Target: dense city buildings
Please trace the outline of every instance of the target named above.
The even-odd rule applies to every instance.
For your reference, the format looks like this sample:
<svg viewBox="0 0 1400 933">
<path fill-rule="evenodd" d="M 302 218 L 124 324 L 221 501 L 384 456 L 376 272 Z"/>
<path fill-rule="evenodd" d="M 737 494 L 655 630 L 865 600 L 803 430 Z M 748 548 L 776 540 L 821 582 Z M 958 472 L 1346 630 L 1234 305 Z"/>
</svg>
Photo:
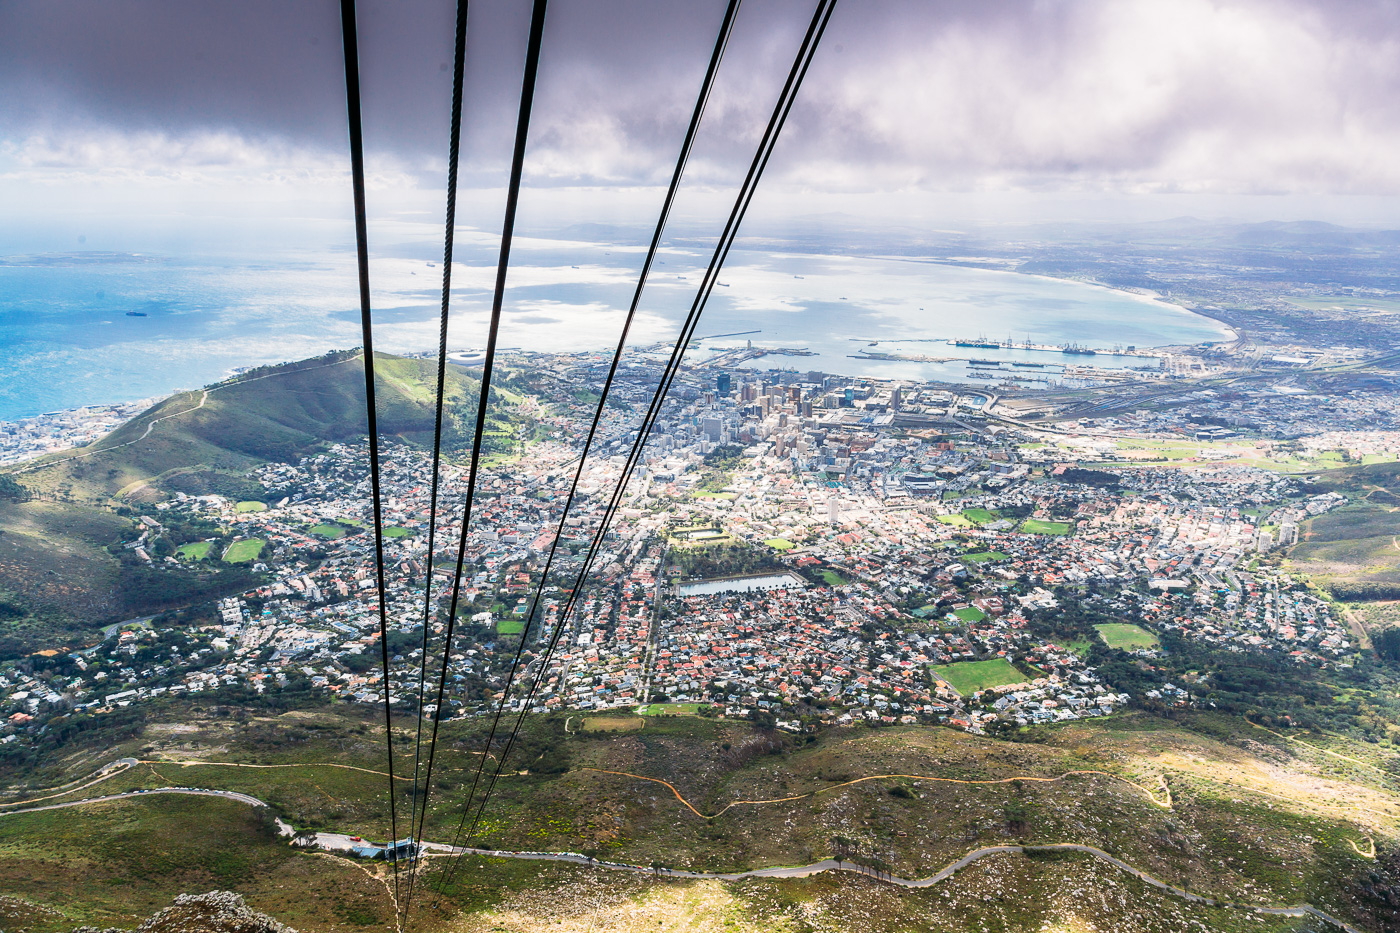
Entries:
<svg viewBox="0 0 1400 933">
<path fill-rule="evenodd" d="M 77 709 L 100 713 L 172 695 L 231 689 L 249 696 L 296 690 L 350 703 L 390 703 L 426 716 L 470 716 L 496 705 L 517 651 L 524 667 L 505 703 L 511 709 L 592 710 L 671 702 L 717 716 L 762 718 L 793 732 L 839 723 L 943 722 L 975 733 L 1108 714 L 1130 704 L 1193 705 L 1200 682 L 1175 683 L 1159 665 L 1172 644 L 1261 653 L 1315 668 L 1350 664 L 1359 646 L 1339 610 L 1289 566 L 1287 555 L 1310 520 L 1346 504 L 1348 496 L 1314 485 L 1305 467 L 1319 458 L 1395 459 L 1400 433 L 1365 429 L 1393 423 L 1394 396 L 1377 392 L 1325 400 L 1306 392 L 1193 390 L 1143 409 L 1097 418 L 1026 420 L 992 390 L 805 372 L 695 366 L 674 386 L 592 562 L 589 547 L 617 482 L 660 367 L 647 359 L 625 366 L 567 516 L 563 505 L 607 360 L 599 354 L 519 355 L 513 389 L 499 401 L 524 438 L 487 458 L 455 575 L 467 467 L 456 459 L 444 466 L 434 554 L 428 554 L 432 458 L 423 449 L 386 439 L 381 460 L 390 679 L 383 682 L 373 526 L 365 451 L 358 443 L 329 444 L 315 455 L 258 467 L 243 476 L 249 496 L 175 494 L 131 510 L 123 558 L 176 578 L 206 565 L 240 569 L 248 587 L 199 606 L 111 627 L 87 645 L 55 645 L 60 663 L 39 673 L 12 661 L 0 672 L 5 742 L 23 741 L 51 718 Z M 1108 655 L 1138 659 L 1130 682 L 1096 666 Z M 442 710 L 432 687 L 444 652 L 448 660 Z M 451 646 L 445 646 L 449 605 L 458 607 Z"/>
</svg>

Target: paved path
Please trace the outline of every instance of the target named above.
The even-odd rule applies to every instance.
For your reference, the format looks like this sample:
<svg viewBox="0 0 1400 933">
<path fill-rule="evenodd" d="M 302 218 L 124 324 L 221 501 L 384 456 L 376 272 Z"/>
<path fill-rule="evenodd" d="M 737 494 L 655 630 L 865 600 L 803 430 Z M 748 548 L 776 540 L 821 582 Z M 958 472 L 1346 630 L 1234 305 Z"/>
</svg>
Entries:
<svg viewBox="0 0 1400 933">
<path fill-rule="evenodd" d="M 148 616 L 112 623 L 102 627 L 100 630 L 104 641 L 112 637 L 120 631 L 124 630 L 129 626 L 136 628 L 150 628 L 150 624 L 155 616 Z"/>
<path fill-rule="evenodd" d="M 1009 845 L 989 846 L 973 850 L 928 878 L 907 879 L 846 860 L 827 859 L 803 866 L 783 866 L 730 873 L 667 869 L 594 859 L 578 853 L 517 851 L 456 847 L 426 841 L 422 846 L 428 855 L 475 855 L 487 857 L 564 862 L 596 868 L 680 879 L 735 881 L 752 878 L 803 878 L 829 871 L 843 871 L 861 874 L 898 887 L 913 889 L 930 887 L 947 879 L 971 863 L 987 856 L 1006 854 L 1043 854 L 1051 852 L 1075 852 L 1098 858 L 1160 890 L 1193 903 L 1250 911 L 1263 915 L 1295 917 L 1312 916 L 1350 933 L 1363 933 L 1358 929 L 1307 904 L 1284 907 L 1263 907 L 1196 895 L 1167 883 L 1098 848 L 1082 844 L 1064 843 L 1031 846 Z M 263 801 L 242 793 L 199 788 L 169 787 L 126 792 L 81 800 L 0 812 L 0 816 L 73 807 L 160 794 L 170 794 L 219 797 L 258 807 L 267 806 Z M 334 851 L 346 851 L 354 841 L 346 834 L 316 833 L 316 845 Z"/>
<path fill-rule="evenodd" d="M 827 871 L 843 871 L 857 873 L 900 887 L 914 889 L 931 887 L 947 879 L 971 863 L 985 857 L 1002 854 L 1041 854 L 1053 851 L 1070 851 L 1089 855 L 1100 859 L 1162 891 L 1195 903 L 1246 910 L 1265 915 L 1297 917 L 1312 916 L 1334 925 L 1348 933 L 1363 933 L 1358 929 L 1307 904 L 1290 907 L 1262 907 L 1200 896 L 1168 884 L 1095 847 L 1070 842 L 1036 846 L 1004 845 L 984 847 L 970 852 L 933 875 L 923 879 L 907 879 L 848 861 L 829 859 L 803 866 L 778 867 L 733 873 L 720 873 L 665 869 L 596 860 L 576 853 L 520 852 L 467 848 L 454 850 L 456 854 L 472 854 L 481 856 L 566 862 L 611 870 L 635 872 L 671 878 L 732 881 L 754 878 L 804 878 Z"/>
<path fill-rule="evenodd" d="M 35 797 L 0 803 L 0 808 L 14 807 L 54 798 L 65 796 L 102 782 L 138 764 L 137 760 L 132 758 L 122 758 L 105 766 L 93 775 L 90 780 L 78 786 L 69 786 L 79 783 L 75 780 L 52 788 L 52 793 L 39 797 Z"/>
<path fill-rule="evenodd" d="M 207 402 L 210 390 L 204 388 L 199 404 L 189 408 L 153 419 L 148 423 L 144 432 L 136 439 L 102 448 L 84 449 L 80 453 L 59 459 L 42 462 L 8 472 L 15 475 L 31 472 L 100 453 L 105 453 L 135 444 L 148 436 L 158 423 L 203 408 Z"/>
<path fill-rule="evenodd" d="M 265 807 L 265 803 L 257 798 L 242 793 L 199 788 L 167 787 L 137 790 L 78 800 L 13 810 L 0 811 L 0 816 L 4 816 L 89 805 L 125 799 L 168 794 L 218 797 L 232 800 L 256 807 Z"/>
</svg>

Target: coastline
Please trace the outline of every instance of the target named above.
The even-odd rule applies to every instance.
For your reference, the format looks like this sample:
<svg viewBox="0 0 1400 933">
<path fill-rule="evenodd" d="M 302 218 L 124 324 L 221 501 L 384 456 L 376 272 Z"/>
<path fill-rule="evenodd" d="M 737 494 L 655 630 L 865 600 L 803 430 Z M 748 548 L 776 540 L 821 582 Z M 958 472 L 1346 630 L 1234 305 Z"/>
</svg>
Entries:
<svg viewBox="0 0 1400 933">
<path fill-rule="evenodd" d="M 1071 284 L 1108 293 L 1193 317 L 1205 318 L 1227 331 L 1230 338 L 1210 342 L 1215 343 L 1227 343 L 1239 340 L 1243 337 L 1235 327 L 1211 314 L 1170 301 L 1157 292 L 1150 290 L 1133 291 L 1104 284 L 1075 278 L 1066 278 L 1037 273 L 1020 272 L 1014 269 L 1006 269 L 934 258 L 920 259 L 892 256 L 871 256 L 866 258 L 926 265 L 934 265 L 996 273 L 1062 284 Z M 1154 350 L 1178 345 L 1178 343 L 1153 345 Z"/>
</svg>

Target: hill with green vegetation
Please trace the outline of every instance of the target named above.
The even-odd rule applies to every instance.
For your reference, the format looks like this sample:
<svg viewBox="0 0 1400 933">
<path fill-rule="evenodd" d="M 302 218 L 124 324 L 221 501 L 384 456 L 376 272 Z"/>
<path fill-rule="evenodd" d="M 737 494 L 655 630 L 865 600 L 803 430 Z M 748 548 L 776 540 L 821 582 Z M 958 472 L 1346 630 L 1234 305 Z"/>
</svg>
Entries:
<svg viewBox="0 0 1400 933">
<path fill-rule="evenodd" d="M 1346 467 L 1319 474 L 1312 485 L 1318 492 L 1331 491 L 1348 496 L 1348 504 L 1307 521 L 1300 527 L 1299 543 L 1288 552 L 1290 565 L 1329 589 L 1338 599 L 1363 601 L 1400 599 L 1400 502 L 1400 463 L 1379 463 Z"/>
<path fill-rule="evenodd" d="M 640 716 L 625 710 L 530 719 L 481 824 L 478 844 L 505 851 L 565 851 L 613 862 L 713 872 L 808 864 L 830 857 L 904 878 L 930 877 L 972 852 L 1004 846 L 927 888 L 910 890 L 849 873 L 733 881 L 685 881 L 507 858 L 470 858 L 410 926 L 422 930 L 567 929 L 590 891 L 594 929 L 626 928 L 627 917 L 645 916 L 648 929 L 709 929 L 707 913 L 734 921 L 713 930 L 975 930 L 1118 929 L 1147 931 L 1329 929 L 1294 918 L 1190 902 L 1086 853 L 1038 848 L 1065 843 L 1093 847 L 1170 886 L 1236 904 L 1273 907 L 1307 903 L 1370 933 L 1390 928 L 1400 899 L 1400 806 L 1393 753 L 1324 733 L 1288 737 L 1216 713 L 1138 714 L 1034 728 L 1009 743 L 938 726 L 847 727 L 794 736 L 676 708 L 672 715 Z M 388 866 L 305 853 L 277 838 L 274 816 L 298 829 L 386 838 L 390 832 L 382 725 L 370 708 L 276 709 L 270 699 L 229 695 L 156 704 L 109 736 L 103 728 L 73 737 L 64 756 L 47 755 L 11 769 L 2 813 L 123 755 L 143 762 L 90 787 L 58 788 L 60 802 L 137 789 L 188 786 L 246 793 L 269 803 L 266 810 L 218 798 L 152 795 L 0 817 L 0 893 L 24 895 L 0 903 L 34 933 L 60 933 L 82 923 L 131 925 L 179 893 L 219 887 L 237 891 L 247 904 L 303 931 L 383 929 L 392 917 Z M 486 741 L 485 722 L 448 722 L 443 725 L 424 839 L 449 841 Z M 413 722 L 397 721 L 393 742 L 401 764 L 413 753 Z M 433 858 L 425 866 L 427 892 L 444 876 L 446 859 Z M 412 805 L 413 782 L 401 781 L 400 817 Z"/>
<path fill-rule="evenodd" d="M 268 462 L 293 462 L 335 443 L 362 440 L 366 432 L 363 356 L 357 351 L 344 351 L 309 360 L 256 369 L 201 390 L 173 395 L 89 446 L 12 466 L 0 475 L 0 603 L 5 624 L 0 633 L 0 657 L 90 641 L 93 626 L 215 598 L 249 587 L 251 544 L 236 545 L 224 560 L 195 559 L 195 552 L 185 552 L 184 573 L 156 572 L 133 561 L 120 547 L 140 509 L 177 494 L 220 495 L 253 509 L 268 500 L 267 490 L 245 475 L 252 468 Z M 381 437 L 428 447 L 433 439 L 437 361 L 376 354 L 376 400 Z M 443 449 L 450 458 L 470 445 L 479 381 L 454 365 L 447 372 Z M 517 452 L 528 438 L 528 429 L 509 405 L 493 405 L 485 448 L 489 457 Z M 219 535 L 219 527 L 189 529 L 188 542 Z M 506 371 L 499 380 L 504 398 L 515 375 Z"/>
<path fill-rule="evenodd" d="M 171 396 L 83 450 L 52 455 L 14 470 L 11 475 L 32 495 L 97 505 L 115 498 L 140 501 L 179 491 L 191 494 L 213 493 L 248 501 L 261 501 L 257 487 L 241 477 L 248 468 L 267 462 L 292 462 L 329 444 L 363 437 L 366 430 L 363 358 L 358 352 L 337 352 L 315 359 L 256 369 L 202 390 Z M 432 444 L 437 362 L 376 354 L 376 401 L 380 435 L 422 445 Z M 448 450 L 459 449 L 469 441 L 478 383 L 456 367 L 448 367 L 444 435 Z M 492 429 L 510 431 L 509 424 Z"/>
</svg>

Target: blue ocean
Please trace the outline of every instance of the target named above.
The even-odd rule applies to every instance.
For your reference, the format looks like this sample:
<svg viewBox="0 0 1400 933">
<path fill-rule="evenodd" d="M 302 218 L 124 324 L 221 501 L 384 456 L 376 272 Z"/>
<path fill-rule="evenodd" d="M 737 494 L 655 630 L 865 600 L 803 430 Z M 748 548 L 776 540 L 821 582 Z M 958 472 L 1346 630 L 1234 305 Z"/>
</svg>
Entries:
<svg viewBox="0 0 1400 933">
<path fill-rule="evenodd" d="M 129 401 L 209 384 L 242 367 L 301 358 L 361 343 L 354 255 L 347 251 L 280 255 L 263 259 L 90 252 L 0 257 L 0 421 L 98 403 Z M 1223 326 L 1161 301 L 1071 282 L 907 260 L 734 251 L 697 334 L 758 333 L 709 341 L 712 347 L 752 340 L 755 346 L 807 348 L 817 355 L 799 358 L 768 357 L 766 365 L 896 378 L 961 378 L 959 366 L 852 359 L 862 347 L 904 355 L 949 353 L 951 348 L 922 342 L 981 336 L 1049 344 L 1073 342 L 1101 347 L 1174 345 L 1229 339 Z M 641 259 L 641 251 L 600 244 L 517 239 L 500 346 L 547 350 L 603 349 L 615 344 Z M 373 263 L 376 347 L 397 353 L 435 348 L 441 268 L 423 252 L 377 257 Z M 638 346 L 670 339 L 695 293 L 707 255 L 699 251 L 670 249 L 655 267 L 633 335 Z M 461 236 L 454 275 L 452 345 L 456 348 L 483 346 L 495 260 L 493 237 Z"/>
</svg>

